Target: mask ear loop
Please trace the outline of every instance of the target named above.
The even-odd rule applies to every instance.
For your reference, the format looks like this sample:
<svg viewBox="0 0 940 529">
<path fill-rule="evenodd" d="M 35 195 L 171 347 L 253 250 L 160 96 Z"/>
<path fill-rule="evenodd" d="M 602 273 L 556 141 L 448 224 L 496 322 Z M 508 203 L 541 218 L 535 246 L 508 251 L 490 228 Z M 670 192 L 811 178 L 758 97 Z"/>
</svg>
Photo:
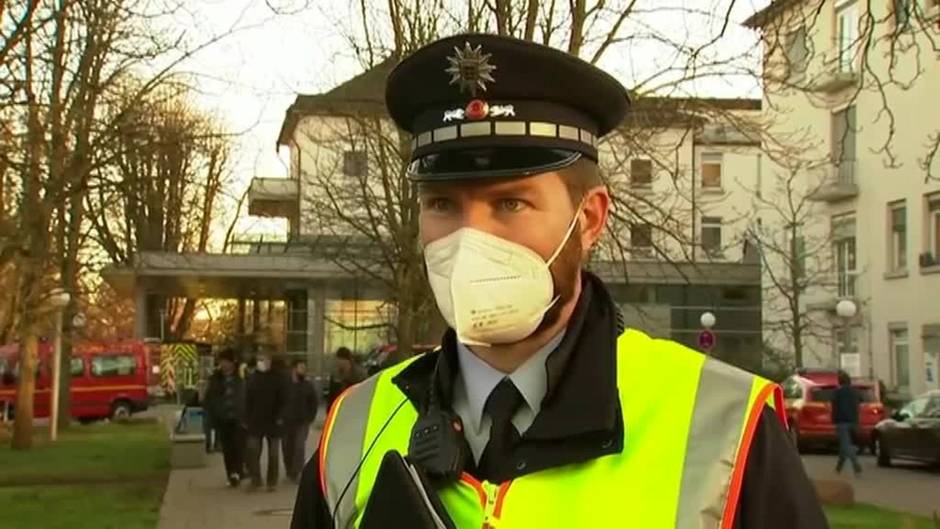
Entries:
<svg viewBox="0 0 940 529">
<path fill-rule="evenodd" d="M 568 241 L 575 228 L 578 224 L 580 213 L 584 203 L 584 198 L 579 203 L 574 216 L 567 230 L 565 235 L 560 244 L 546 263 L 546 267 L 550 267 L 559 255 Z"/>
</svg>

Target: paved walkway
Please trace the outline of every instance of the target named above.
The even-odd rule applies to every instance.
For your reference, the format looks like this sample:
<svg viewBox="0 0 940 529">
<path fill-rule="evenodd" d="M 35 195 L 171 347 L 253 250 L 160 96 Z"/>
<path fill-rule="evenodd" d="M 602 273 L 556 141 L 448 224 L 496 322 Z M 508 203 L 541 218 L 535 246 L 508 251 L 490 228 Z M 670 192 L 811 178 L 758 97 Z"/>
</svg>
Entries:
<svg viewBox="0 0 940 529">
<path fill-rule="evenodd" d="M 854 488 L 856 501 L 899 511 L 929 516 L 936 510 L 940 515 L 940 472 L 914 463 L 896 462 L 892 468 L 879 468 L 872 456 L 862 456 L 863 475 L 859 479 L 854 478 L 848 463 L 841 476 L 833 472 L 837 459 L 835 455 L 803 455 L 804 466 L 811 477 L 818 479 L 841 479 L 852 484 Z"/>
<path fill-rule="evenodd" d="M 275 492 L 248 492 L 244 482 L 240 489 L 232 489 L 227 486 L 221 452 L 208 455 L 208 467 L 197 469 L 181 469 L 171 471 L 161 509 L 158 529 L 288 529 L 297 488 L 284 477 L 283 459 L 281 457 L 281 483 Z M 323 414 L 321 409 L 320 419 L 308 438 L 307 458 L 311 456 L 319 438 Z M 266 462 L 266 455 L 262 454 L 261 461 Z"/>
</svg>

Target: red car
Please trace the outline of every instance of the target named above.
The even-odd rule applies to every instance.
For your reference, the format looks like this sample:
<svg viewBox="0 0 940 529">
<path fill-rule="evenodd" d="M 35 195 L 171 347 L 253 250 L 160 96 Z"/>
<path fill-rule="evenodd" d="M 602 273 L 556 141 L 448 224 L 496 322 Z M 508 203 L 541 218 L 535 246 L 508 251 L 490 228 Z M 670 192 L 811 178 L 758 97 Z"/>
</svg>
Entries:
<svg viewBox="0 0 940 529">
<path fill-rule="evenodd" d="M 831 408 L 830 403 L 833 394 L 838 386 L 837 371 L 830 369 L 802 369 L 782 383 L 791 436 L 799 448 L 809 445 L 830 445 L 837 443 L 834 425 L 831 420 Z M 862 447 L 867 447 L 874 453 L 873 433 L 875 425 L 885 418 L 885 411 L 877 382 L 863 379 L 853 379 L 853 386 L 858 392 L 861 399 L 859 437 L 856 442 Z"/>
<path fill-rule="evenodd" d="M 148 406 L 148 381 L 151 371 L 147 347 L 143 342 L 135 341 L 117 342 L 80 342 L 75 344 L 71 359 L 71 415 L 82 422 L 105 418 L 125 419 L 135 412 L 146 410 Z M 19 374 L 19 345 L 12 344 L 0 347 L 0 414 L 13 410 L 16 396 L 16 385 Z M 52 384 L 52 344 L 42 341 L 39 345 L 39 362 L 37 368 L 34 402 L 34 416 L 40 418 L 49 417 L 51 404 L 50 399 Z"/>
</svg>

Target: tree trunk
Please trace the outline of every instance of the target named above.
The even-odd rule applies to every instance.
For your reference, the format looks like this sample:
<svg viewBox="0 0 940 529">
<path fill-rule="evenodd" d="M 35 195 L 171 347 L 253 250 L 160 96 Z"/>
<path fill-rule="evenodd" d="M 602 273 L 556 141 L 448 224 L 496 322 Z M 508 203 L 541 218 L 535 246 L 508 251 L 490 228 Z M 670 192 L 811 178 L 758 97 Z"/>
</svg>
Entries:
<svg viewBox="0 0 940 529">
<path fill-rule="evenodd" d="M 17 395 L 15 407 L 15 415 L 14 428 L 11 447 L 17 450 L 27 450 L 32 447 L 35 385 L 35 375 L 38 352 L 38 338 L 32 326 L 27 325 L 21 339 L 19 370 L 19 376 L 17 386 Z"/>
</svg>

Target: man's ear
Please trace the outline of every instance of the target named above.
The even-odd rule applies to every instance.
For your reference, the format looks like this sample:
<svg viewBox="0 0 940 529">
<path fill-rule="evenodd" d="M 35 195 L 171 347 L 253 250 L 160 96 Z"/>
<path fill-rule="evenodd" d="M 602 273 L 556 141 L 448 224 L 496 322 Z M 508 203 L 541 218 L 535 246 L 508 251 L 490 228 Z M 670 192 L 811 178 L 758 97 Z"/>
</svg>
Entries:
<svg viewBox="0 0 940 529">
<path fill-rule="evenodd" d="M 589 253 L 593 246 L 601 237 L 606 226 L 610 207 L 611 199 L 606 186 L 598 186 L 587 191 L 582 202 L 580 214 L 580 233 L 582 250 L 585 256 Z"/>
</svg>

